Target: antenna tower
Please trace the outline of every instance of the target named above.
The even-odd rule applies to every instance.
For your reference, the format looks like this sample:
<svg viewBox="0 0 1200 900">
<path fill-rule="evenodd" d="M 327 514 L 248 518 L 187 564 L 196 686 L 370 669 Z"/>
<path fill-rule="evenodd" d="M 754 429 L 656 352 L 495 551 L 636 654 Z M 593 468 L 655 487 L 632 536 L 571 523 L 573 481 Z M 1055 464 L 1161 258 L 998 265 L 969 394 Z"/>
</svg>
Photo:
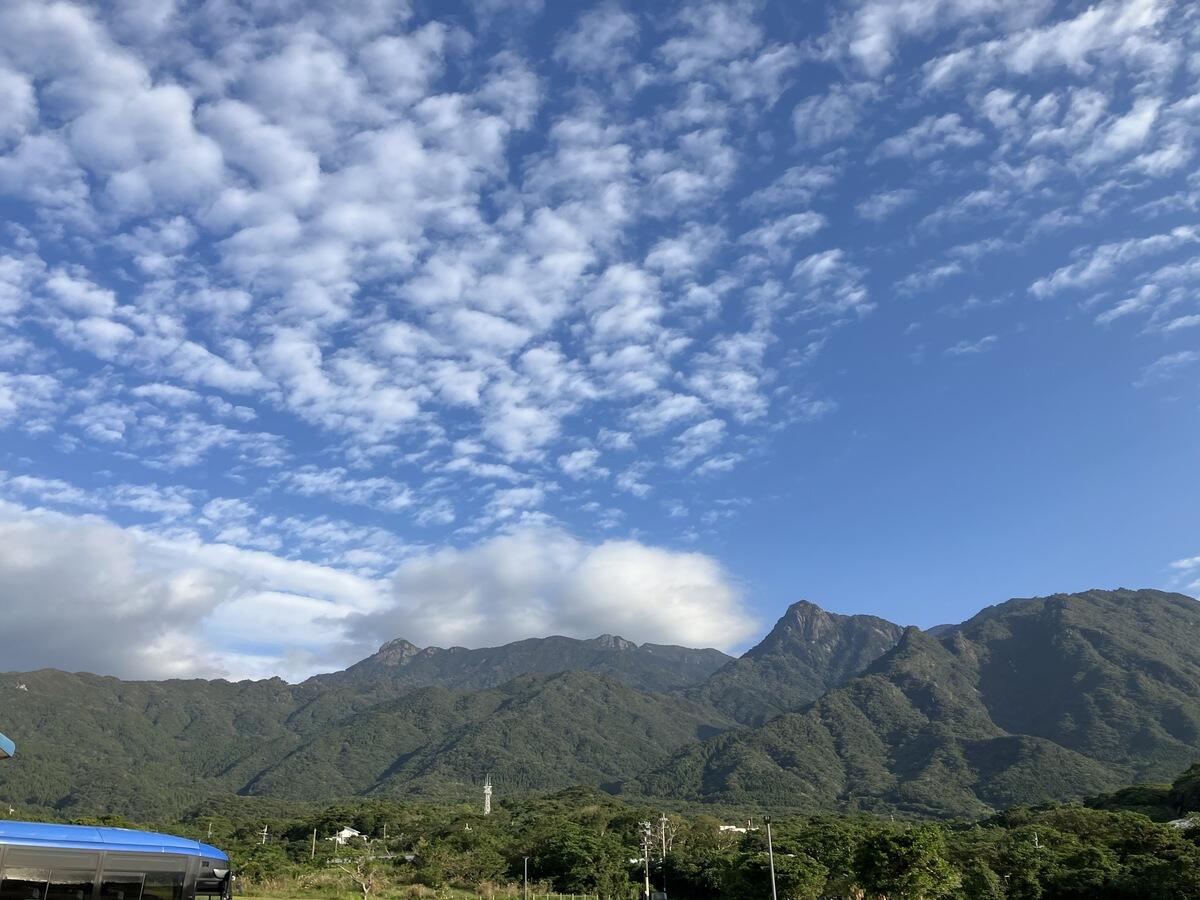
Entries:
<svg viewBox="0 0 1200 900">
<path fill-rule="evenodd" d="M 492 787 L 490 773 L 486 776 L 484 788 L 484 808 L 483 813 L 485 817 L 491 815 Z"/>
</svg>

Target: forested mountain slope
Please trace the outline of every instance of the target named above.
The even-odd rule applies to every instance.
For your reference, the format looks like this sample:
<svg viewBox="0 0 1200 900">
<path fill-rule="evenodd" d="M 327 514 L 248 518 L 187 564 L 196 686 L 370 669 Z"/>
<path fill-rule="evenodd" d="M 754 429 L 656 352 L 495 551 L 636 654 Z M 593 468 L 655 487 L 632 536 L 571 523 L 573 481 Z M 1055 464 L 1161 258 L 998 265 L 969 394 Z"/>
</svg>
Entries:
<svg viewBox="0 0 1200 900">
<path fill-rule="evenodd" d="M 339 673 L 317 677 L 321 681 L 360 683 L 385 679 L 404 686 L 439 686 L 455 689 L 475 690 L 496 687 L 522 675 L 582 671 L 606 675 L 637 689 L 664 692 L 700 684 L 733 658 L 717 650 L 635 643 L 613 635 L 603 635 L 594 639 L 582 640 L 559 636 L 524 640 L 497 647 L 475 649 L 427 647 L 419 648 L 404 639 L 390 641 L 372 656 Z"/>
<path fill-rule="evenodd" d="M 7 728 L 20 737 L 18 756 L 0 768 L 0 798 L 20 807 L 50 807 L 84 813 L 116 812 L 145 819 L 174 814 L 202 799 L 229 793 L 257 794 L 295 800 L 327 800 L 367 794 L 475 799 L 477 782 L 489 771 L 501 789 L 521 793 L 572 785 L 610 783 L 662 762 L 672 750 L 708 737 L 732 724 L 716 713 L 680 697 L 636 691 L 612 679 L 584 672 L 523 676 L 497 688 L 467 693 L 432 687 L 367 691 L 360 686 L 290 685 L 278 680 L 239 683 L 190 681 L 124 683 L 115 679 L 48 671 L 0 676 L 0 691 Z"/>
<path fill-rule="evenodd" d="M 703 684 L 688 691 L 689 696 L 713 706 L 737 721 L 747 724 L 759 724 L 782 712 L 793 710 L 817 698 L 830 688 L 860 673 L 899 641 L 903 628 L 880 618 L 862 615 L 848 616 L 830 613 L 809 602 L 801 601 L 791 606 L 764 640 L 741 657 L 728 663 Z"/>
<path fill-rule="evenodd" d="M 1163 779 L 1200 757 L 1200 604 L 1190 597 L 1156 591 L 1117 590 L 1011 601 L 933 636 L 908 628 L 898 645 L 864 672 L 795 713 L 782 715 L 757 728 L 727 734 L 681 752 L 670 764 L 627 785 L 631 792 L 711 801 L 816 808 L 898 809 L 929 815 L 975 815 L 994 807 L 1082 796 L 1133 781 Z"/>
<path fill-rule="evenodd" d="M 202 800 L 234 793 L 298 801 L 328 801 L 361 795 L 475 800 L 480 779 L 490 771 L 499 789 L 516 795 L 583 783 L 646 798 L 768 808 L 897 810 L 920 815 L 976 815 L 1007 805 L 1098 794 L 1128 782 L 1161 781 L 1200 759 L 1200 603 L 1181 594 L 1121 590 L 1009 601 L 934 635 L 866 616 L 835 616 L 806 603 L 794 605 L 759 646 L 724 666 L 717 652 L 630 644 L 609 636 L 587 642 L 555 637 L 479 651 L 421 651 L 396 641 L 350 670 L 292 685 L 279 680 L 135 682 L 48 670 L 0 675 L 0 715 L 20 754 L 0 767 L 0 798 L 22 809 L 52 807 L 81 814 L 113 811 L 144 819 L 172 815 Z M 652 682 L 671 691 L 639 690 Z"/>
</svg>

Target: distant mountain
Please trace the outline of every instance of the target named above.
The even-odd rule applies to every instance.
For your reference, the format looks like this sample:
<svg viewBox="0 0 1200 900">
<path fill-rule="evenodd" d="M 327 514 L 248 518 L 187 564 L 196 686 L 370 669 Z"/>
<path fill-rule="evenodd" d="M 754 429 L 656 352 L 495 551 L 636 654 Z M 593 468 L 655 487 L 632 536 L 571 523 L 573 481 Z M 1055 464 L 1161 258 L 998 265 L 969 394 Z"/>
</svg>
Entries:
<svg viewBox="0 0 1200 900">
<path fill-rule="evenodd" d="M 935 636 L 908 628 L 897 645 L 864 672 L 795 713 L 782 715 L 757 728 L 724 734 L 700 746 L 686 748 L 666 766 L 629 784 L 631 792 L 696 800 L 779 805 L 813 809 L 896 809 L 925 815 L 976 815 L 994 807 L 1095 794 L 1137 780 L 1163 780 L 1200 757 L 1200 603 L 1190 597 L 1156 591 L 1117 590 L 1009 601 Z"/>
<path fill-rule="evenodd" d="M 604 635 L 588 641 L 559 636 L 524 640 L 497 647 L 479 649 L 426 647 L 421 649 L 401 638 L 383 645 L 377 653 L 339 673 L 318 677 L 329 682 L 360 683 L 385 679 L 404 686 L 440 686 L 453 689 L 478 690 L 495 687 L 523 675 L 578 671 L 605 675 L 639 690 L 667 692 L 700 684 L 733 658 L 715 649 L 696 649 L 647 643 L 640 645 L 613 635 Z"/>
<path fill-rule="evenodd" d="M 824 694 L 827 690 L 862 672 L 873 662 L 897 644 L 903 631 L 902 627 L 882 619 L 865 615 L 846 616 L 828 612 L 809 602 L 802 601 L 792 605 L 764 640 L 739 659 L 728 662 L 703 685 L 688 691 L 688 696 L 710 705 L 743 724 L 759 724 L 782 712 L 794 710 Z"/>
<path fill-rule="evenodd" d="M 480 779 L 490 771 L 501 796 L 586 784 L 644 797 L 754 808 L 895 810 L 923 816 L 976 815 L 1014 804 L 1087 796 L 1109 804 L 1138 804 L 1159 814 L 1194 805 L 1200 775 L 1169 789 L 1165 783 L 1200 758 L 1200 603 L 1180 594 L 1121 590 L 1009 601 L 935 635 L 870 617 L 833 615 L 807 603 L 793 605 L 765 640 L 739 660 L 727 662 L 721 653 L 599 639 L 546 638 L 484 650 L 422 650 L 398 641 L 344 672 L 306 680 L 136 682 L 49 670 L 0 675 L 0 713 L 21 754 L 0 765 L 0 799 L 20 809 L 53 808 L 79 815 L 114 812 L 145 820 L 171 816 L 210 798 L 235 793 L 298 801 L 332 801 L 361 795 L 476 800 Z M 1157 784 L 1115 796 L 1105 793 L 1135 781 Z"/>
<path fill-rule="evenodd" d="M 19 807 L 55 808 L 78 814 L 114 812 L 145 820 L 174 815 L 206 798 L 232 793 L 255 794 L 294 800 L 329 800 L 369 794 L 475 799 L 474 783 L 490 770 L 500 791 L 529 792 L 574 785 L 611 783 L 663 762 L 672 750 L 710 736 L 733 723 L 683 698 L 639 692 L 604 676 L 579 672 L 523 676 L 499 688 L 459 693 L 440 687 L 403 688 L 354 684 L 199 681 L 136 682 L 46 670 L 32 673 L 0 675 L 0 699 L 6 726 L 20 737 L 20 754 L 0 767 L 0 799 Z"/>
<path fill-rule="evenodd" d="M 636 691 L 610 678 L 589 673 L 566 672 L 549 675 L 525 675 L 500 687 L 464 694 L 437 687 L 420 687 L 345 720 L 336 727 L 309 734 L 303 744 L 237 789 L 241 792 L 307 801 L 366 794 L 476 799 L 483 774 L 491 772 L 499 791 L 521 794 L 581 784 L 615 784 L 629 773 L 662 763 L 677 748 L 709 737 L 734 724 L 685 699 Z"/>
</svg>

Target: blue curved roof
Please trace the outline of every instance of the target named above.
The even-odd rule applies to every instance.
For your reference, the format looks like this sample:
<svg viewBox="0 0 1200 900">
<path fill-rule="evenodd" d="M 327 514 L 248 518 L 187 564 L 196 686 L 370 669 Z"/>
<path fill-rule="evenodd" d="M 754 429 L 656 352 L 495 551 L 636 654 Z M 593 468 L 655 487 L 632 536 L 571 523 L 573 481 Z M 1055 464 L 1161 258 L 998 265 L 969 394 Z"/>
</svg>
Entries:
<svg viewBox="0 0 1200 900">
<path fill-rule="evenodd" d="M 15 753 L 15 746 L 13 742 L 2 734 L 0 734 L 0 759 L 12 757 Z"/>
<path fill-rule="evenodd" d="M 195 840 L 171 835 L 120 828 L 6 821 L 0 821 L 0 844 L 81 849 L 192 855 L 229 861 L 224 852 Z"/>
</svg>

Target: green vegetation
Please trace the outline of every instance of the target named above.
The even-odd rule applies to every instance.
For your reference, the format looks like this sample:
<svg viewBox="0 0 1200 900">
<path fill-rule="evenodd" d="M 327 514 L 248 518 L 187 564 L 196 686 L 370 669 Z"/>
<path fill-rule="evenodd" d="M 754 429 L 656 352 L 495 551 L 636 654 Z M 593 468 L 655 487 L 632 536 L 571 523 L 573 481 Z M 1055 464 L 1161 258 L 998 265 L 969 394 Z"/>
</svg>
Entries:
<svg viewBox="0 0 1200 900">
<path fill-rule="evenodd" d="M 784 813 L 894 813 L 910 818 L 982 818 L 1009 807 L 1092 797 L 1095 810 L 1134 809 L 1158 821 L 1170 820 L 1200 792 L 1200 771 L 1168 789 L 1163 784 L 1195 760 L 1200 743 L 1200 602 L 1176 593 L 1118 590 L 1010 601 L 936 633 L 900 629 L 879 619 L 830 615 L 809 604 L 794 605 L 765 640 L 741 659 L 723 664 L 721 653 L 627 643 L 611 636 L 587 642 L 553 637 L 481 651 L 421 649 L 396 641 L 348 671 L 290 686 L 277 678 L 261 682 L 187 681 L 143 683 L 51 671 L 0 675 L 0 704 L 8 733 L 20 740 L 21 754 L 0 767 L 0 798 L 23 810 L 160 819 L 232 795 L 266 801 L 320 805 L 351 797 L 473 803 L 489 770 L 506 801 L 586 783 L 633 802 L 665 803 L 678 810 L 742 808 Z"/>
<path fill-rule="evenodd" d="M 635 689 L 662 693 L 700 684 L 733 658 L 717 650 L 650 644 L 639 645 L 610 634 L 590 640 L 581 640 L 558 636 L 523 640 L 499 647 L 476 649 L 461 648 L 419 648 L 404 639 L 387 642 L 377 653 L 342 672 L 320 677 L 320 681 L 368 683 L 381 680 L 406 687 L 439 686 L 457 690 L 479 690 L 496 687 L 525 674 L 554 674 L 567 671 L 584 671 L 604 675 Z"/>
<path fill-rule="evenodd" d="M 365 800 L 319 808 L 241 797 L 205 804 L 178 821 L 151 826 L 213 842 L 231 852 L 239 878 L 239 895 L 340 900 L 419 897 L 516 897 L 527 857 L 532 894 L 588 896 L 596 900 L 634 900 L 642 879 L 640 822 L 660 823 L 660 808 L 628 803 L 592 788 L 572 788 L 546 797 L 501 805 L 486 819 L 475 808 L 454 804 Z M 916 822 L 864 815 L 793 816 L 771 823 L 780 900 L 865 900 L 1083 900 L 1087 898 L 1200 900 L 1200 828 L 1182 829 L 1120 807 L 1120 797 L 1144 800 L 1124 789 L 1100 800 L 1105 808 L 1070 805 L 1013 808 L 977 822 Z M 668 851 L 663 861 L 661 831 L 653 833 L 650 874 L 656 887 L 665 880 L 672 900 L 740 900 L 771 895 L 766 833 L 758 819 L 748 831 L 721 830 L 722 820 L 705 813 L 671 814 L 664 825 Z M 363 833 L 342 847 L 327 838 L 345 826 Z M 1197 771 L 1195 767 L 1174 784 L 1185 788 Z"/>
<path fill-rule="evenodd" d="M 126 683 L 109 678 L 45 671 L 0 678 L 5 718 L 22 736 L 22 754 L 0 768 L 0 798 L 20 807 L 51 808 L 83 814 L 120 813 L 146 819 L 175 815 L 205 799 L 236 793 L 287 800 L 322 802 L 355 795 L 414 796 L 445 800 L 476 798 L 483 774 L 492 770 L 501 789 L 511 796 L 581 783 L 606 784 L 665 760 L 670 752 L 730 726 L 720 715 L 683 698 L 639 692 L 599 675 L 574 672 L 518 678 L 499 688 L 466 694 L 439 688 L 306 684 L 290 686 L 280 681 Z M 10 689 L 19 681 L 27 690 Z"/>
<path fill-rule="evenodd" d="M 1176 780 L 1167 793 L 1167 800 L 1172 811 L 1180 816 L 1191 811 L 1200 810 L 1200 762 L 1190 767 L 1180 778 Z"/>
<path fill-rule="evenodd" d="M 765 639 L 739 659 L 723 667 L 702 684 L 688 691 L 689 696 L 707 703 L 741 724 L 759 725 L 779 713 L 793 710 L 816 699 L 833 687 L 864 671 L 868 666 L 896 645 L 903 631 L 900 626 L 872 616 L 846 616 L 829 613 L 810 603 L 800 602 L 791 606 Z"/>
<path fill-rule="evenodd" d="M 1009 806 L 1085 797 L 1136 781 L 1163 779 L 1191 763 L 1200 744 L 1200 604 L 1190 597 L 1153 591 L 1099 591 L 1011 602 L 986 610 L 962 625 L 931 634 L 908 628 L 896 646 L 858 675 L 795 712 L 781 715 L 756 728 L 731 732 L 680 751 L 670 763 L 627 783 L 626 790 L 645 796 L 730 804 L 756 803 L 780 809 L 896 811 L 919 816 L 981 816 Z"/>
</svg>

